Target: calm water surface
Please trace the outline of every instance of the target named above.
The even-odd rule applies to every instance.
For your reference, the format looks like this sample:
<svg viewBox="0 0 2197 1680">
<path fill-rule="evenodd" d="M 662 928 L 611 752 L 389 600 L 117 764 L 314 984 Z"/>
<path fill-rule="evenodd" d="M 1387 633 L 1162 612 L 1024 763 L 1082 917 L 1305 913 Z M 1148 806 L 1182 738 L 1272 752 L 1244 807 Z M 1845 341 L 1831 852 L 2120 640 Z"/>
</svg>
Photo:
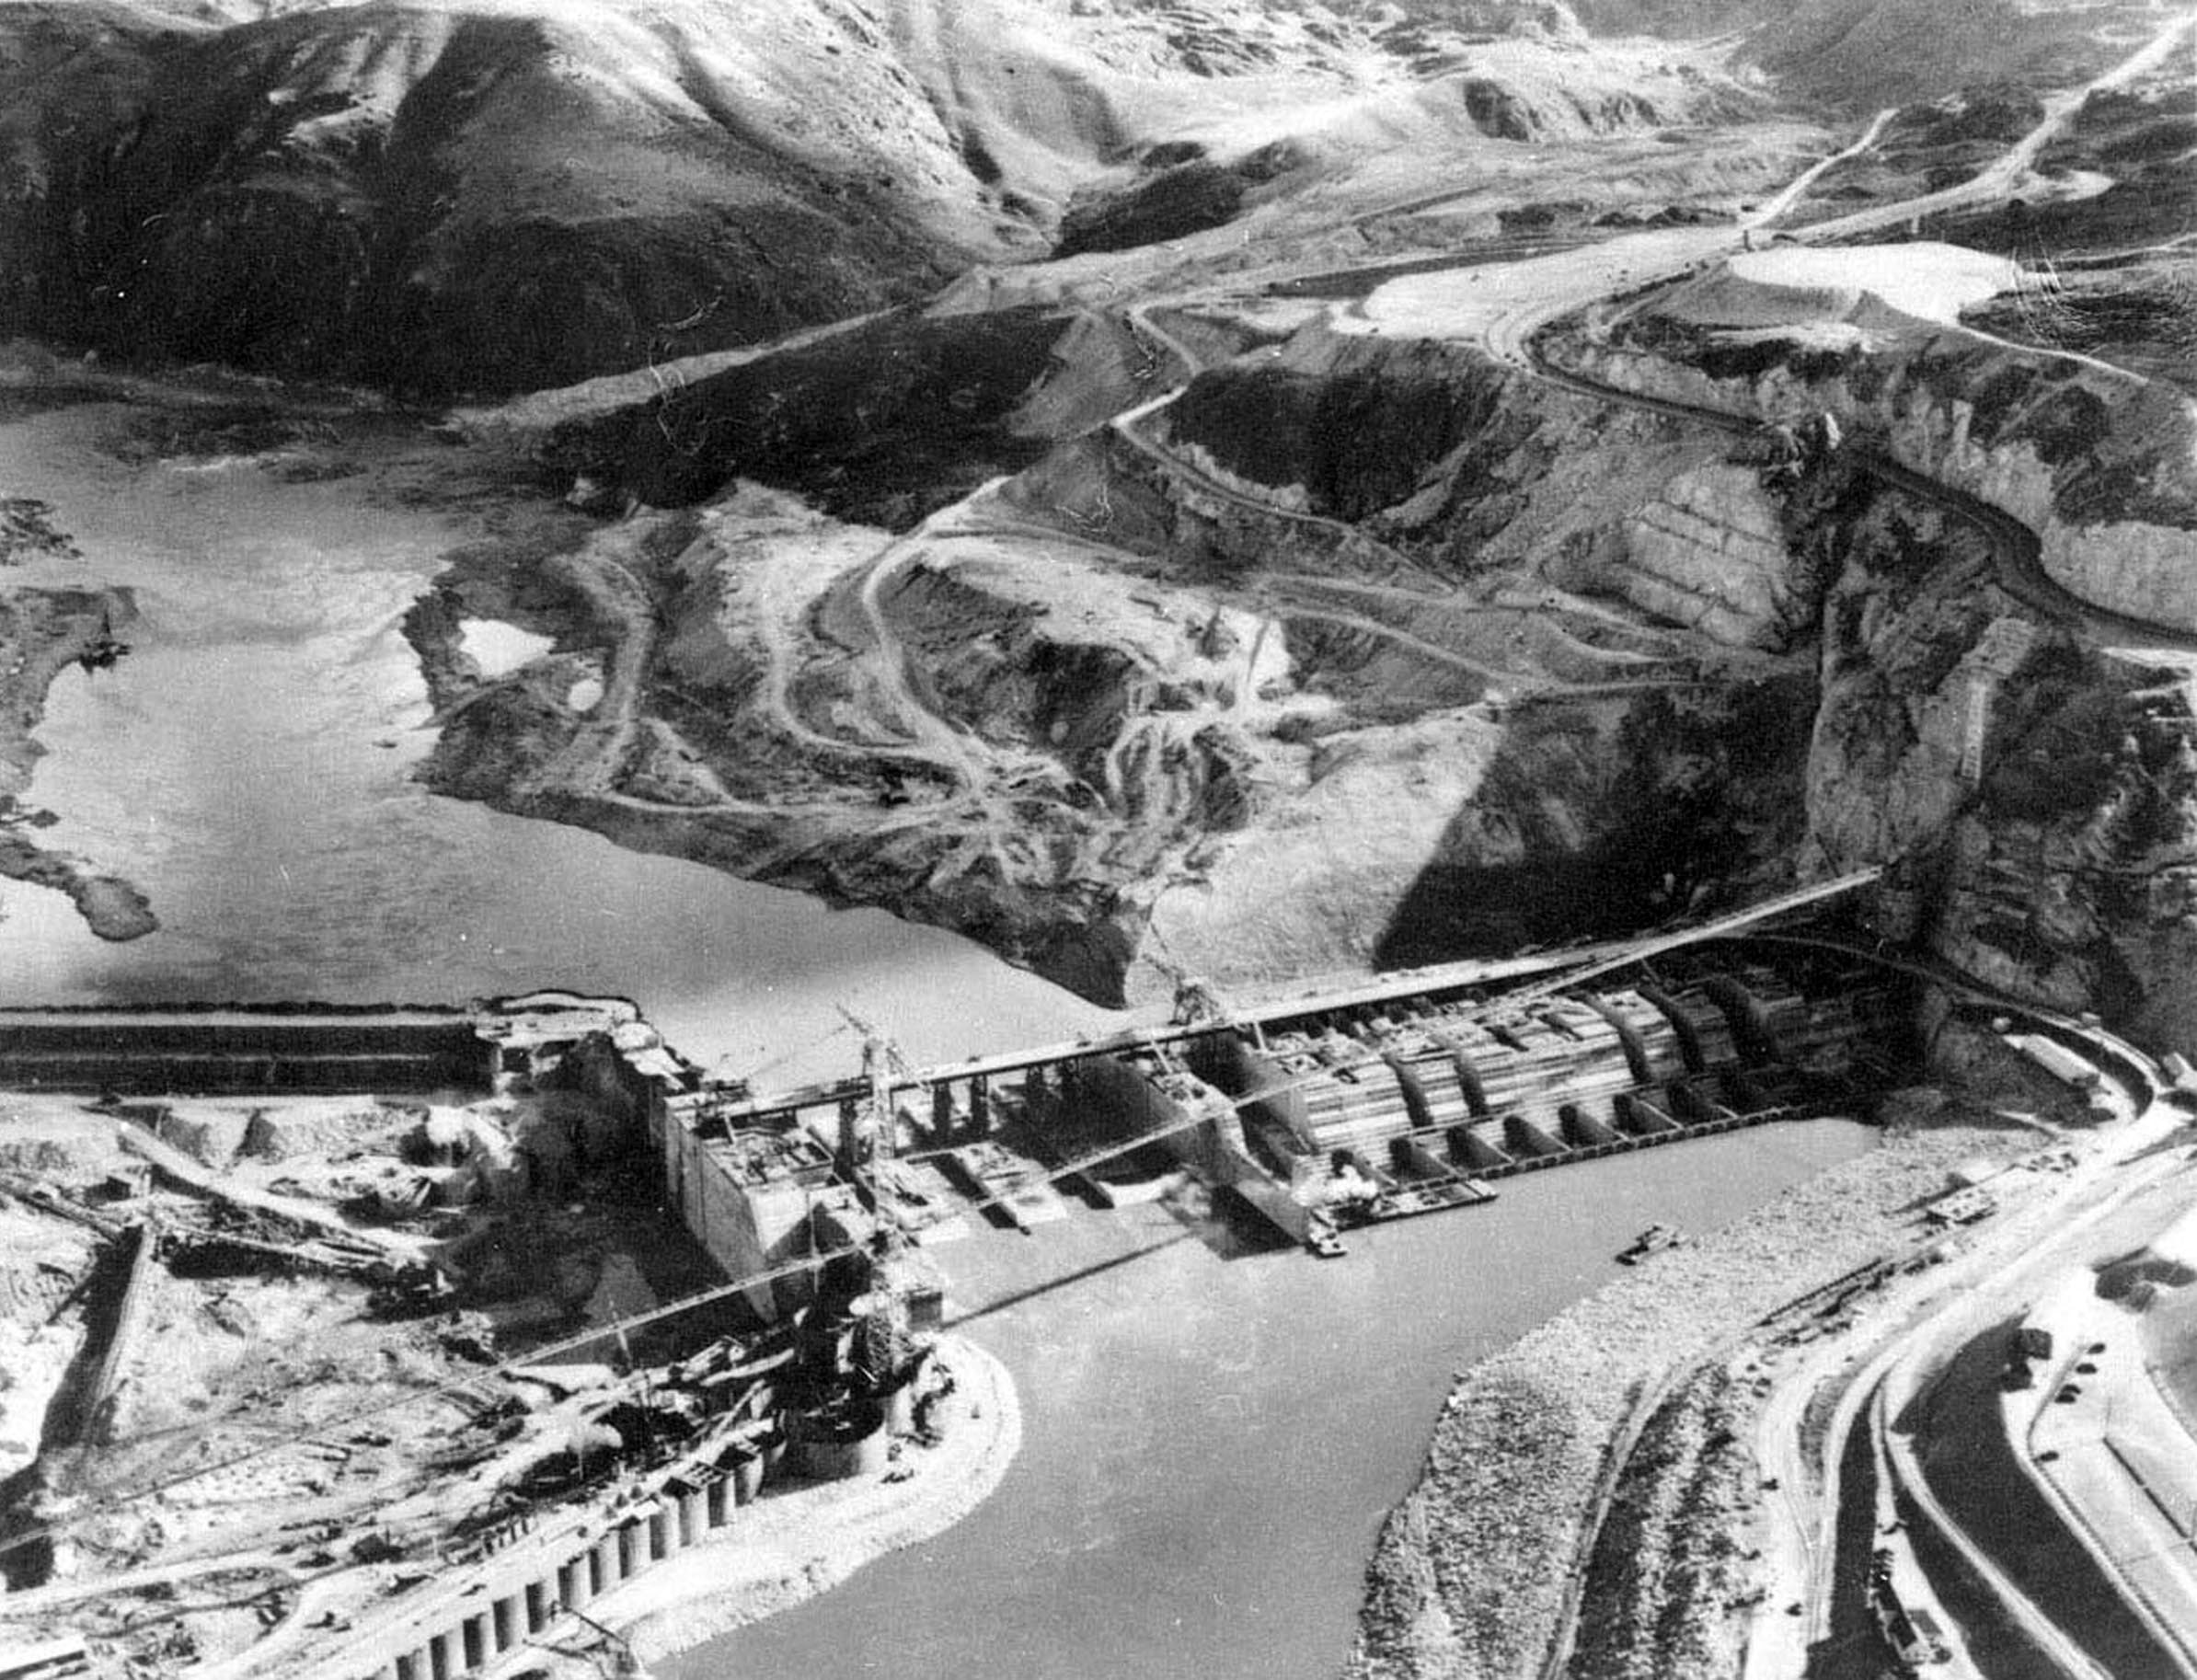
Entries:
<svg viewBox="0 0 2197 1680">
<path fill-rule="evenodd" d="M 123 465 L 100 447 L 129 420 L 125 408 L 83 407 L 0 425 L 0 483 L 50 503 L 86 557 L 16 568 L 10 581 L 132 587 L 143 617 L 126 633 L 137 650 L 110 673 L 67 673 L 54 686 L 37 738 L 47 751 L 25 799 L 63 819 L 42 840 L 133 880 L 150 894 L 163 931 L 121 947 L 95 939 L 62 894 L 0 880 L 0 1001 L 230 1000 L 450 1001 L 553 984 L 631 995 L 688 1055 L 746 1069 L 778 1061 L 776 1077 L 844 1069 L 853 1056 L 838 1003 L 878 1021 L 921 1061 L 1073 1036 L 1112 1018 L 953 935 L 738 880 L 697 865 L 625 851 L 589 833 L 430 795 L 409 774 L 430 745 L 427 694 L 399 623 L 466 532 L 431 511 L 373 501 L 367 478 L 286 485 L 248 462 Z"/>
<path fill-rule="evenodd" d="M 1761 1129 L 1506 1181 L 1497 1202 L 1352 1235 L 1349 1259 L 1320 1262 L 1294 1250 L 1227 1256 L 1215 1229 L 1155 1209 L 1077 1218 L 1029 1237 L 995 1233 L 938 1249 L 970 1331 L 1009 1365 L 1026 1407 L 1023 1451 L 993 1499 L 937 1541 L 879 1559 L 822 1597 L 656 1666 L 662 1680 L 776 1680 L 870 1675 L 900 1680 L 1332 1680 L 1349 1650 L 1365 1564 L 1384 1513 L 1410 1485 L 1451 1376 L 1617 1274 L 1613 1254 L 1656 1220 L 1706 1232 L 1869 1145 L 1872 1133 L 1846 1122 L 1815 1122 Z"/>
</svg>

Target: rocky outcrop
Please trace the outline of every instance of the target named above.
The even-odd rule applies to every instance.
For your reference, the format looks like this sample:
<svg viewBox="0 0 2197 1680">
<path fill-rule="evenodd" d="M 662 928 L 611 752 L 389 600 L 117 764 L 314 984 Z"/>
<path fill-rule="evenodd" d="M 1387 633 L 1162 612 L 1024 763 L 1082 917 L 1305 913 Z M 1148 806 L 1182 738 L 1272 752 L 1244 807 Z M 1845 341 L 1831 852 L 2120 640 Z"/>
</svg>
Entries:
<svg viewBox="0 0 2197 1680">
<path fill-rule="evenodd" d="M 2015 601 L 1996 584 L 1990 554 L 1977 531 L 1925 504 L 1882 492 L 1860 496 L 1833 526 L 1845 563 L 1825 604 L 1822 696 L 1808 761 L 1809 850 L 1802 866 L 1841 869 L 1899 859 L 1902 884 L 1878 903 L 1884 933 L 1916 938 L 1981 981 L 2068 1009 L 2092 1008 L 2158 1048 L 2197 1049 L 2197 1001 L 2188 977 L 2197 966 L 2197 718 L 2187 669 L 2097 649 Z"/>
<path fill-rule="evenodd" d="M 1897 862 L 1896 884 L 1877 903 L 1883 932 L 1917 938 L 1979 980 L 2069 1009 L 2093 1008 L 2159 1048 L 2197 1047 L 2197 782 L 2192 778 L 2191 629 L 2197 629 L 2197 420 L 2174 389 L 2072 357 L 2038 356 L 1864 307 L 1875 342 L 1827 357 L 1807 348 L 1805 330 L 1702 336 L 1651 313 L 1550 341 L 1556 359 L 1597 380 L 1655 397 L 1774 420 L 1824 412 L 1896 466 L 1858 470 L 1861 450 L 1812 477 L 1789 501 L 1787 517 L 1816 574 L 1833 579 L 1823 610 L 1823 689 L 1808 764 L 1809 840 L 1803 869 Z"/>
<path fill-rule="evenodd" d="M 2174 387 L 2078 357 L 2031 353 L 1958 330 L 1936 332 L 1906 316 L 1889 324 L 1900 336 L 1828 354 L 1808 348 L 1807 333 L 1752 335 L 1746 349 L 1720 349 L 1713 336 L 1676 332 L 1651 316 L 1608 335 L 1593 330 L 1552 339 L 1551 356 L 1602 384 L 1769 421 L 1824 412 L 1904 466 L 2006 512 L 2036 535 L 2045 573 L 2069 593 L 2101 609 L 2197 633 L 2197 408 Z"/>
<path fill-rule="evenodd" d="M 1800 630 L 1812 627 L 1815 599 L 1798 576 L 1778 508 L 1749 468 L 1721 464 L 1697 468 L 1674 481 L 1665 495 L 1625 518 L 1623 566 L 1611 569 L 1607 581 L 1612 589 L 1653 616 L 1694 628 L 1727 645 L 1780 649 Z"/>
</svg>

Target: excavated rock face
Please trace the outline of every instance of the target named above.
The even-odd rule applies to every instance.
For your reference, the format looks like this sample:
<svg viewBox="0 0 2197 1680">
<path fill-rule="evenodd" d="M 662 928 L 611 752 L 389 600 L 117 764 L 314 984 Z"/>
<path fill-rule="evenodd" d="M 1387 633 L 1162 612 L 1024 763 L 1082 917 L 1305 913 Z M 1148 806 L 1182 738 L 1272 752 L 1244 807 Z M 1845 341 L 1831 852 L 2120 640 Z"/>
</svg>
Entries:
<svg viewBox="0 0 2197 1680">
<path fill-rule="evenodd" d="M 1755 473 L 1743 466 L 1718 464 L 1680 475 L 1663 496 L 1626 518 L 1624 564 L 1612 570 L 1612 584 L 1626 599 L 1656 616 L 1694 627 L 1729 645 L 1780 649 L 1812 624 L 1815 598 L 1797 573 L 1777 504 L 1762 488 Z"/>
<path fill-rule="evenodd" d="M 1592 377 L 1618 387 L 1772 420 L 1824 411 L 1900 464 L 2010 515 L 2036 535 L 2044 572 L 2075 595 L 2107 610 L 2197 629 L 2197 413 L 2172 385 L 2074 357 L 2049 357 L 1928 327 L 1864 297 L 1846 312 L 1866 329 L 1847 349 L 1835 353 L 1810 347 L 1803 333 L 1788 338 L 1753 334 L 1748 344 L 1732 348 L 1713 332 L 1678 326 L 1651 314 L 1619 328 L 1611 339 L 1564 337 L 1553 353 Z"/>
<path fill-rule="evenodd" d="M 1425 786 L 1452 805 L 1439 829 L 1407 802 L 1386 808 L 1356 851 L 1327 856 L 1256 831 L 1237 850 L 1266 870 L 1352 871 L 1368 895 L 1395 904 L 1375 955 L 1402 962 L 1621 926 L 1707 883 L 1897 865 L 1871 914 L 1885 935 L 1918 938 L 1979 979 L 2072 1008 L 2093 1007 L 2168 1044 L 2197 1041 L 2197 783 L 2191 779 L 2191 669 L 2109 651 L 2002 588 L 1997 530 L 1957 501 L 1944 505 L 1834 463 L 1773 487 L 1720 442 L 1685 443 L 1685 428 L 1514 381 L 1460 351 L 1305 334 L 1276 356 L 1202 378 L 1169 414 L 1171 442 L 1245 489 L 1381 531 L 1455 579 L 1532 572 L 1734 650 L 1821 650 L 1814 671 L 1596 704 L 1559 698 L 1447 741 L 1455 775 L 1423 768 L 1425 723 L 1333 736 L 1312 765 L 1312 785 L 1347 766 L 1362 809 L 1384 779 Z M 2029 369 L 2010 354 L 1934 342 L 1923 357 L 1853 360 L 1802 391 L 1784 368 L 1720 382 L 1641 356 L 1587 351 L 1598 376 L 1719 408 L 1792 413 L 1819 402 L 1921 469 L 2035 519 L 2081 585 L 2131 520 L 2103 529 L 2075 523 L 2086 509 L 2148 516 L 2152 547 L 2179 551 L 2184 528 L 2180 472 L 2146 420 L 2155 398 L 2108 374 Z M 1287 517 L 1225 540 L 1229 555 L 1273 554 Z M 1171 947 L 1195 949 L 1191 907 L 1162 904 Z M 1225 861 L 1207 891 L 1232 903 Z"/>
<path fill-rule="evenodd" d="M 1881 492 L 1853 496 L 1825 528 L 1845 563 L 1824 607 L 1822 697 L 1807 767 L 1809 844 L 1803 866 L 1839 869 L 1904 859 L 1902 890 L 1879 901 L 1886 933 L 1924 939 L 1938 955 L 1984 982 L 2069 1009 L 2094 1008 L 2153 1043 L 2189 1050 L 2197 1039 L 2197 699 L 2191 668 L 2091 649 L 2004 593 L 1978 532 L 1911 498 Z"/>
<path fill-rule="evenodd" d="M 1900 865 L 1876 908 L 1884 932 L 1919 938 L 1979 979 L 2069 1008 L 2089 1008 L 2165 1047 L 2197 1043 L 2197 787 L 2191 765 L 2197 579 L 2197 483 L 2190 442 L 2197 421 L 2173 387 L 2076 358 L 2035 356 L 1895 316 L 1865 297 L 1844 314 L 1867 330 L 1847 351 L 1824 357 L 1805 338 L 1755 332 L 1736 348 L 1650 311 L 1610 335 L 1564 336 L 1553 353 L 1597 379 L 1644 394 L 1771 420 L 1826 411 L 1895 466 L 1866 477 L 1843 466 L 1815 472 L 1787 499 L 1784 520 L 1800 584 L 1832 579 L 1822 614 L 1822 694 L 1808 760 L 1806 869 Z"/>
</svg>

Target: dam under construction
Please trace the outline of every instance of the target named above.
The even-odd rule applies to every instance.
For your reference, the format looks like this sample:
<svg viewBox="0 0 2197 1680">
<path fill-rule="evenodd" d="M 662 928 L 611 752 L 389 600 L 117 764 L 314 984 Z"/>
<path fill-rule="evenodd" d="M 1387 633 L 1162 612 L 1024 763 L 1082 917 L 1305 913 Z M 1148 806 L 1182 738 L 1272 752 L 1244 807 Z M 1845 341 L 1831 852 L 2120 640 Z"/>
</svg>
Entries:
<svg viewBox="0 0 2197 1680">
<path fill-rule="evenodd" d="M 1711 924 L 1627 944 L 1354 980 L 1260 1005 L 1229 1007 L 1186 976 L 1169 1024 L 940 1066 L 914 1067 L 866 1022 L 860 1074 L 775 1093 L 706 1073 L 670 1047 L 629 1004 L 550 993 L 458 1008 L 317 1007 L 19 1009 L 0 1013 L 0 1089 L 208 1099 L 362 1091 L 444 1095 L 559 1087 L 585 1092 L 605 1116 L 550 1150 L 519 1148 L 522 1173 L 554 1178 L 548 1156 L 645 1153 L 684 1225 L 764 1314 L 774 1312 L 771 1284 L 798 1295 L 820 1251 L 855 1247 L 881 1228 L 926 1246 L 966 1233 L 975 1218 L 1031 1231 L 1070 1212 L 1156 1198 L 1191 1174 L 1278 1236 L 1334 1256 L 1342 1228 L 1490 1201 L 1503 1178 L 1785 1119 L 1848 1110 L 1892 1076 L 1904 1030 L 1905 1001 L 1885 972 L 1860 958 L 1822 955 L 1772 966 L 1735 946 L 1708 957 L 1713 943 L 1873 880 L 1873 872 L 1802 888 Z"/>
<path fill-rule="evenodd" d="M 67 1636 L 99 1594 L 84 1536 L 111 1549 L 144 1501 L 179 1502 L 215 1527 L 271 1501 L 297 1513 L 287 1548 L 323 1557 L 340 1535 L 358 1555 L 342 1594 L 300 1595 L 284 1563 L 263 1595 L 266 1626 L 289 1630 L 307 1605 L 343 1604 L 305 1663 L 273 1638 L 241 1674 L 397 1680 L 516 1674 L 525 1652 L 636 1593 L 669 1592 L 686 1558 L 772 1519 L 745 1508 L 774 1490 L 895 1485 L 960 1441 L 997 1440 L 973 1420 L 998 1400 L 980 1352 L 943 1335 L 951 1257 L 932 1251 L 986 1226 L 1030 1232 L 1115 1209 L 1233 1228 L 1237 1251 L 1345 1255 L 1353 1229 L 1496 1201 L 1515 1178 L 1789 1120 L 1866 1114 L 1912 1070 L 1913 969 L 1857 946 L 1758 935 L 1875 876 L 1817 883 L 1708 924 L 1618 944 L 1346 980 L 1266 1001 L 1224 1001 L 1185 976 L 1171 1020 L 1085 1041 L 920 1068 L 858 1018 L 863 1065 L 844 1078 L 772 1092 L 706 1071 L 677 1053 L 631 1003 L 551 991 L 454 1007 L 243 1007 L 17 1009 L 0 1013 L 0 1087 L 36 1098 L 58 1159 L 70 1132 L 109 1128 L 121 1154 L 104 1181 L 66 1191 L 16 1168 L 0 1174 L 0 1205 L 90 1232 L 104 1245 L 81 1348 L 56 1380 L 46 1447 L 121 1455 L 88 1501 L 20 1506 L 0 1529 L 7 1614 Z M 231 1421 L 296 1403 L 263 1380 L 201 1421 L 146 1432 L 146 1358 L 193 1291 L 221 1324 L 247 1278 L 319 1291 L 386 1335 L 430 1324 L 447 1369 L 353 1411 L 247 1428 Z M 395 1407 L 437 1407 L 448 1444 L 420 1462 L 377 1421 Z M 592 1241 L 609 1263 L 556 1303 L 523 1297 Z M 2089 1064 L 2043 1034 L 2032 1059 L 2079 1080 Z M 158 1525 L 112 1555 L 155 1559 L 167 1543 Z M 167 1443 L 130 1484 L 133 1438 Z M 417 1490 L 392 1504 L 374 1492 L 404 1475 Z"/>
</svg>

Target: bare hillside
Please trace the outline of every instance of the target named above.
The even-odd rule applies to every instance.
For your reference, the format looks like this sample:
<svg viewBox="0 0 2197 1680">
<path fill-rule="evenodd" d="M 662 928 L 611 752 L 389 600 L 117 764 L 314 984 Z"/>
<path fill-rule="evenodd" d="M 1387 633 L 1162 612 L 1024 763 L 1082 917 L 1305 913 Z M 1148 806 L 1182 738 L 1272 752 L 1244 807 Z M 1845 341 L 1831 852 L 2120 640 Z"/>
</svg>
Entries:
<svg viewBox="0 0 2197 1680">
<path fill-rule="evenodd" d="M 361 6 L 116 0 L 0 7 L 0 246 L 16 254 L 0 297 L 0 327 L 117 351 L 374 383 L 421 393 L 529 388 L 763 338 L 920 297 L 972 263 L 1015 263 L 1047 255 L 1072 213 L 1111 225 L 1098 248 L 1169 236 L 1317 183 L 1326 167 L 1449 139 L 1538 141 L 1695 121 L 1751 108 L 1732 86 L 1695 63 L 1593 47 L 1569 11 L 1554 4 L 1405 9 L 1216 4 L 1163 8 L 1087 0 L 914 0 L 870 8 L 850 0 L 654 0 L 619 6 L 578 0 L 383 0 Z M 1139 195 L 1184 198 L 1183 167 L 1224 171 L 1219 195 L 1191 180 L 1189 222 L 1147 224 Z"/>
</svg>

